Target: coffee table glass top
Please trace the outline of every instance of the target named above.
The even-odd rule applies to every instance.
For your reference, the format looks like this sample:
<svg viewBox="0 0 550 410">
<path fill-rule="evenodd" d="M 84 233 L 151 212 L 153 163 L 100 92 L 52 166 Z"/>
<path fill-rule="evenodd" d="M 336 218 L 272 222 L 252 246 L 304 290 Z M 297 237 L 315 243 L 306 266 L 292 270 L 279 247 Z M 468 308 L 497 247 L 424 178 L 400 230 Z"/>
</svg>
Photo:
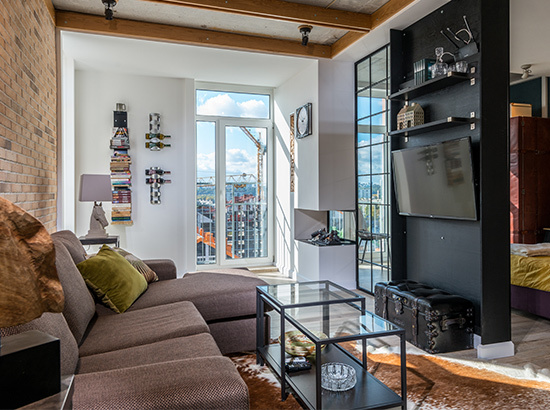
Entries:
<svg viewBox="0 0 550 410">
<path fill-rule="evenodd" d="M 290 308 L 285 311 L 286 318 L 293 322 L 297 322 L 306 330 L 310 332 L 314 342 L 325 338 L 324 337 L 318 338 L 319 332 L 325 333 L 327 339 L 343 339 L 348 340 L 357 339 L 367 336 L 371 337 L 386 336 L 402 332 L 401 329 L 390 322 L 368 311 L 362 311 L 355 306 L 352 306 L 348 303 L 340 303 L 322 306 L 322 305 L 294 308 Z"/>
<path fill-rule="evenodd" d="M 316 282 L 308 282 L 294 283 L 274 285 L 258 286 L 258 290 L 267 297 L 278 307 L 301 306 L 312 304 L 318 304 L 340 302 L 347 301 L 358 301 L 365 298 L 357 294 L 329 281 L 318 281 Z"/>
</svg>

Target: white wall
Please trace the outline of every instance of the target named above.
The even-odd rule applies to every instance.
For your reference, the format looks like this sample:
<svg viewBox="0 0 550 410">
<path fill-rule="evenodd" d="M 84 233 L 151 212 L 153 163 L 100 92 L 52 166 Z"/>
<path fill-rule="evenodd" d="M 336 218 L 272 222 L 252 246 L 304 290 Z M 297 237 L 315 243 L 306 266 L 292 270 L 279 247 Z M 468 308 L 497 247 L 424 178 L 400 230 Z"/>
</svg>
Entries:
<svg viewBox="0 0 550 410">
<path fill-rule="evenodd" d="M 349 210 L 355 208 L 354 113 L 354 66 L 352 62 L 326 61 L 312 62 L 311 66 L 301 71 L 274 91 L 275 110 L 276 180 L 275 226 L 276 230 L 276 264 L 282 274 L 298 278 L 297 266 L 319 266 L 320 260 L 310 260 L 312 255 L 319 255 L 318 251 L 299 253 L 300 246 L 295 240 L 295 210 Z M 300 106 L 308 102 L 312 102 L 313 134 L 295 142 L 295 179 L 296 193 L 290 193 L 290 169 L 289 116 Z M 350 262 L 337 259 L 333 262 L 347 267 L 331 279 L 339 283 L 354 284 L 355 272 L 355 257 Z M 308 227 L 301 227 L 300 231 L 308 231 Z M 313 232 L 317 227 L 312 226 L 309 232 Z"/>
<path fill-rule="evenodd" d="M 350 62 L 341 62 L 322 59 L 319 63 L 319 77 L 318 81 L 319 97 L 319 145 L 318 206 L 318 210 L 355 210 L 355 181 L 356 177 L 355 166 L 355 126 L 354 103 L 355 93 L 354 64 Z"/>
<path fill-rule="evenodd" d="M 189 175 L 187 164 L 194 163 L 195 142 L 194 137 L 194 80 L 162 78 L 77 70 L 75 77 L 75 128 L 76 152 L 75 157 L 76 195 L 79 191 L 79 176 L 84 173 L 108 174 L 111 152 L 109 141 L 111 137 L 115 104 L 119 102 L 127 104 L 132 178 L 132 211 L 133 225 L 110 225 L 106 228 L 109 234 L 121 236 L 121 246 L 141 258 L 169 258 L 175 261 L 180 275 L 189 270 L 194 270 L 194 182 L 194 175 Z M 161 113 L 161 132 L 172 136 L 170 142 L 172 147 L 156 152 L 145 149 L 145 134 L 148 130 L 148 115 L 151 111 Z M 145 184 L 145 169 L 155 165 L 171 172 L 172 183 L 162 186 L 161 205 L 151 205 L 149 199 L 149 186 Z M 87 233 L 92 204 L 76 201 L 76 235 L 83 235 Z M 111 204 L 103 203 L 106 214 L 110 216 Z"/>
<path fill-rule="evenodd" d="M 296 278 L 295 265 L 296 245 L 294 239 L 294 210 L 298 194 L 304 203 L 309 203 L 311 207 L 316 207 L 316 197 L 309 191 L 317 185 L 317 169 L 313 166 L 305 166 L 309 163 L 317 164 L 318 112 L 318 61 L 312 61 L 310 65 L 274 90 L 275 177 L 275 258 L 278 269 L 284 275 Z M 312 102 L 313 134 L 296 142 L 295 147 L 295 184 L 297 192 L 290 193 L 290 114 L 295 112 L 298 107 L 308 102 Z M 309 161 L 310 156 L 313 161 Z"/>
</svg>

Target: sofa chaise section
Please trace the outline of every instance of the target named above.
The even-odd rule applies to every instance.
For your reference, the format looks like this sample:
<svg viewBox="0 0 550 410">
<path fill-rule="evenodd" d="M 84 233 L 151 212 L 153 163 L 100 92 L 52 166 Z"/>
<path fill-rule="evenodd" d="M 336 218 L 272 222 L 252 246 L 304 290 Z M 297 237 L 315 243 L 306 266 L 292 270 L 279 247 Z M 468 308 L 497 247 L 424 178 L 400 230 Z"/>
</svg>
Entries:
<svg viewBox="0 0 550 410">
<path fill-rule="evenodd" d="M 255 327 L 256 323 L 256 287 L 267 283 L 244 269 L 230 269 L 189 273 L 180 278 L 176 278 L 176 268 L 171 260 L 156 260 L 143 260 L 159 275 L 159 281 L 150 283 L 147 291 L 138 298 L 126 313 L 177 302 L 186 301 L 192 302 L 206 322 L 222 353 L 226 354 L 247 351 L 255 349 L 256 337 Z M 55 242 L 59 239 L 68 250 L 72 257 L 78 257 L 73 263 L 79 263 L 86 253 L 78 238 L 71 231 L 61 231 L 51 235 Z M 95 310 L 99 316 L 117 315 L 113 311 L 102 305 L 96 305 Z"/>
</svg>

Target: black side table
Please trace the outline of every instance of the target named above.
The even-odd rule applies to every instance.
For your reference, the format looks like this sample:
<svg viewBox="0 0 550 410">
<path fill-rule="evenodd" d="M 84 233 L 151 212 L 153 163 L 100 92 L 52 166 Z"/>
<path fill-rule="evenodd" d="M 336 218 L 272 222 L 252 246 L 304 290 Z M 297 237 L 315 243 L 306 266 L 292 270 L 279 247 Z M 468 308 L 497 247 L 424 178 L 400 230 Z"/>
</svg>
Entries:
<svg viewBox="0 0 550 410">
<path fill-rule="evenodd" d="M 82 245 L 96 245 L 111 244 L 115 244 L 116 247 L 119 247 L 119 236 L 117 235 L 112 235 L 114 236 L 101 237 L 95 238 L 79 237 L 79 239 Z"/>
</svg>

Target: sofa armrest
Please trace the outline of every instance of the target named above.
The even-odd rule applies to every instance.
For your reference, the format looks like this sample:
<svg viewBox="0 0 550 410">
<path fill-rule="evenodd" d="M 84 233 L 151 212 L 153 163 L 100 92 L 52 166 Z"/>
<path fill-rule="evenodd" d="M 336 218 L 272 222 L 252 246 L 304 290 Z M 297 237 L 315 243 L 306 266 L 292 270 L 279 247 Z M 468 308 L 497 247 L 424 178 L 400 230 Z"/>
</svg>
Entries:
<svg viewBox="0 0 550 410">
<path fill-rule="evenodd" d="M 147 409 L 249 409 L 249 400 L 248 389 L 232 361 L 228 358 L 220 356 L 180 360 L 86 374 L 76 374 L 73 405 L 77 409 L 130 409 L 134 408 Z"/>
<path fill-rule="evenodd" d="M 142 261 L 146 264 L 156 273 L 160 280 L 164 280 L 175 279 L 177 278 L 177 271 L 175 263 L 169 259 L 151 259 Z"/>
</svg>

